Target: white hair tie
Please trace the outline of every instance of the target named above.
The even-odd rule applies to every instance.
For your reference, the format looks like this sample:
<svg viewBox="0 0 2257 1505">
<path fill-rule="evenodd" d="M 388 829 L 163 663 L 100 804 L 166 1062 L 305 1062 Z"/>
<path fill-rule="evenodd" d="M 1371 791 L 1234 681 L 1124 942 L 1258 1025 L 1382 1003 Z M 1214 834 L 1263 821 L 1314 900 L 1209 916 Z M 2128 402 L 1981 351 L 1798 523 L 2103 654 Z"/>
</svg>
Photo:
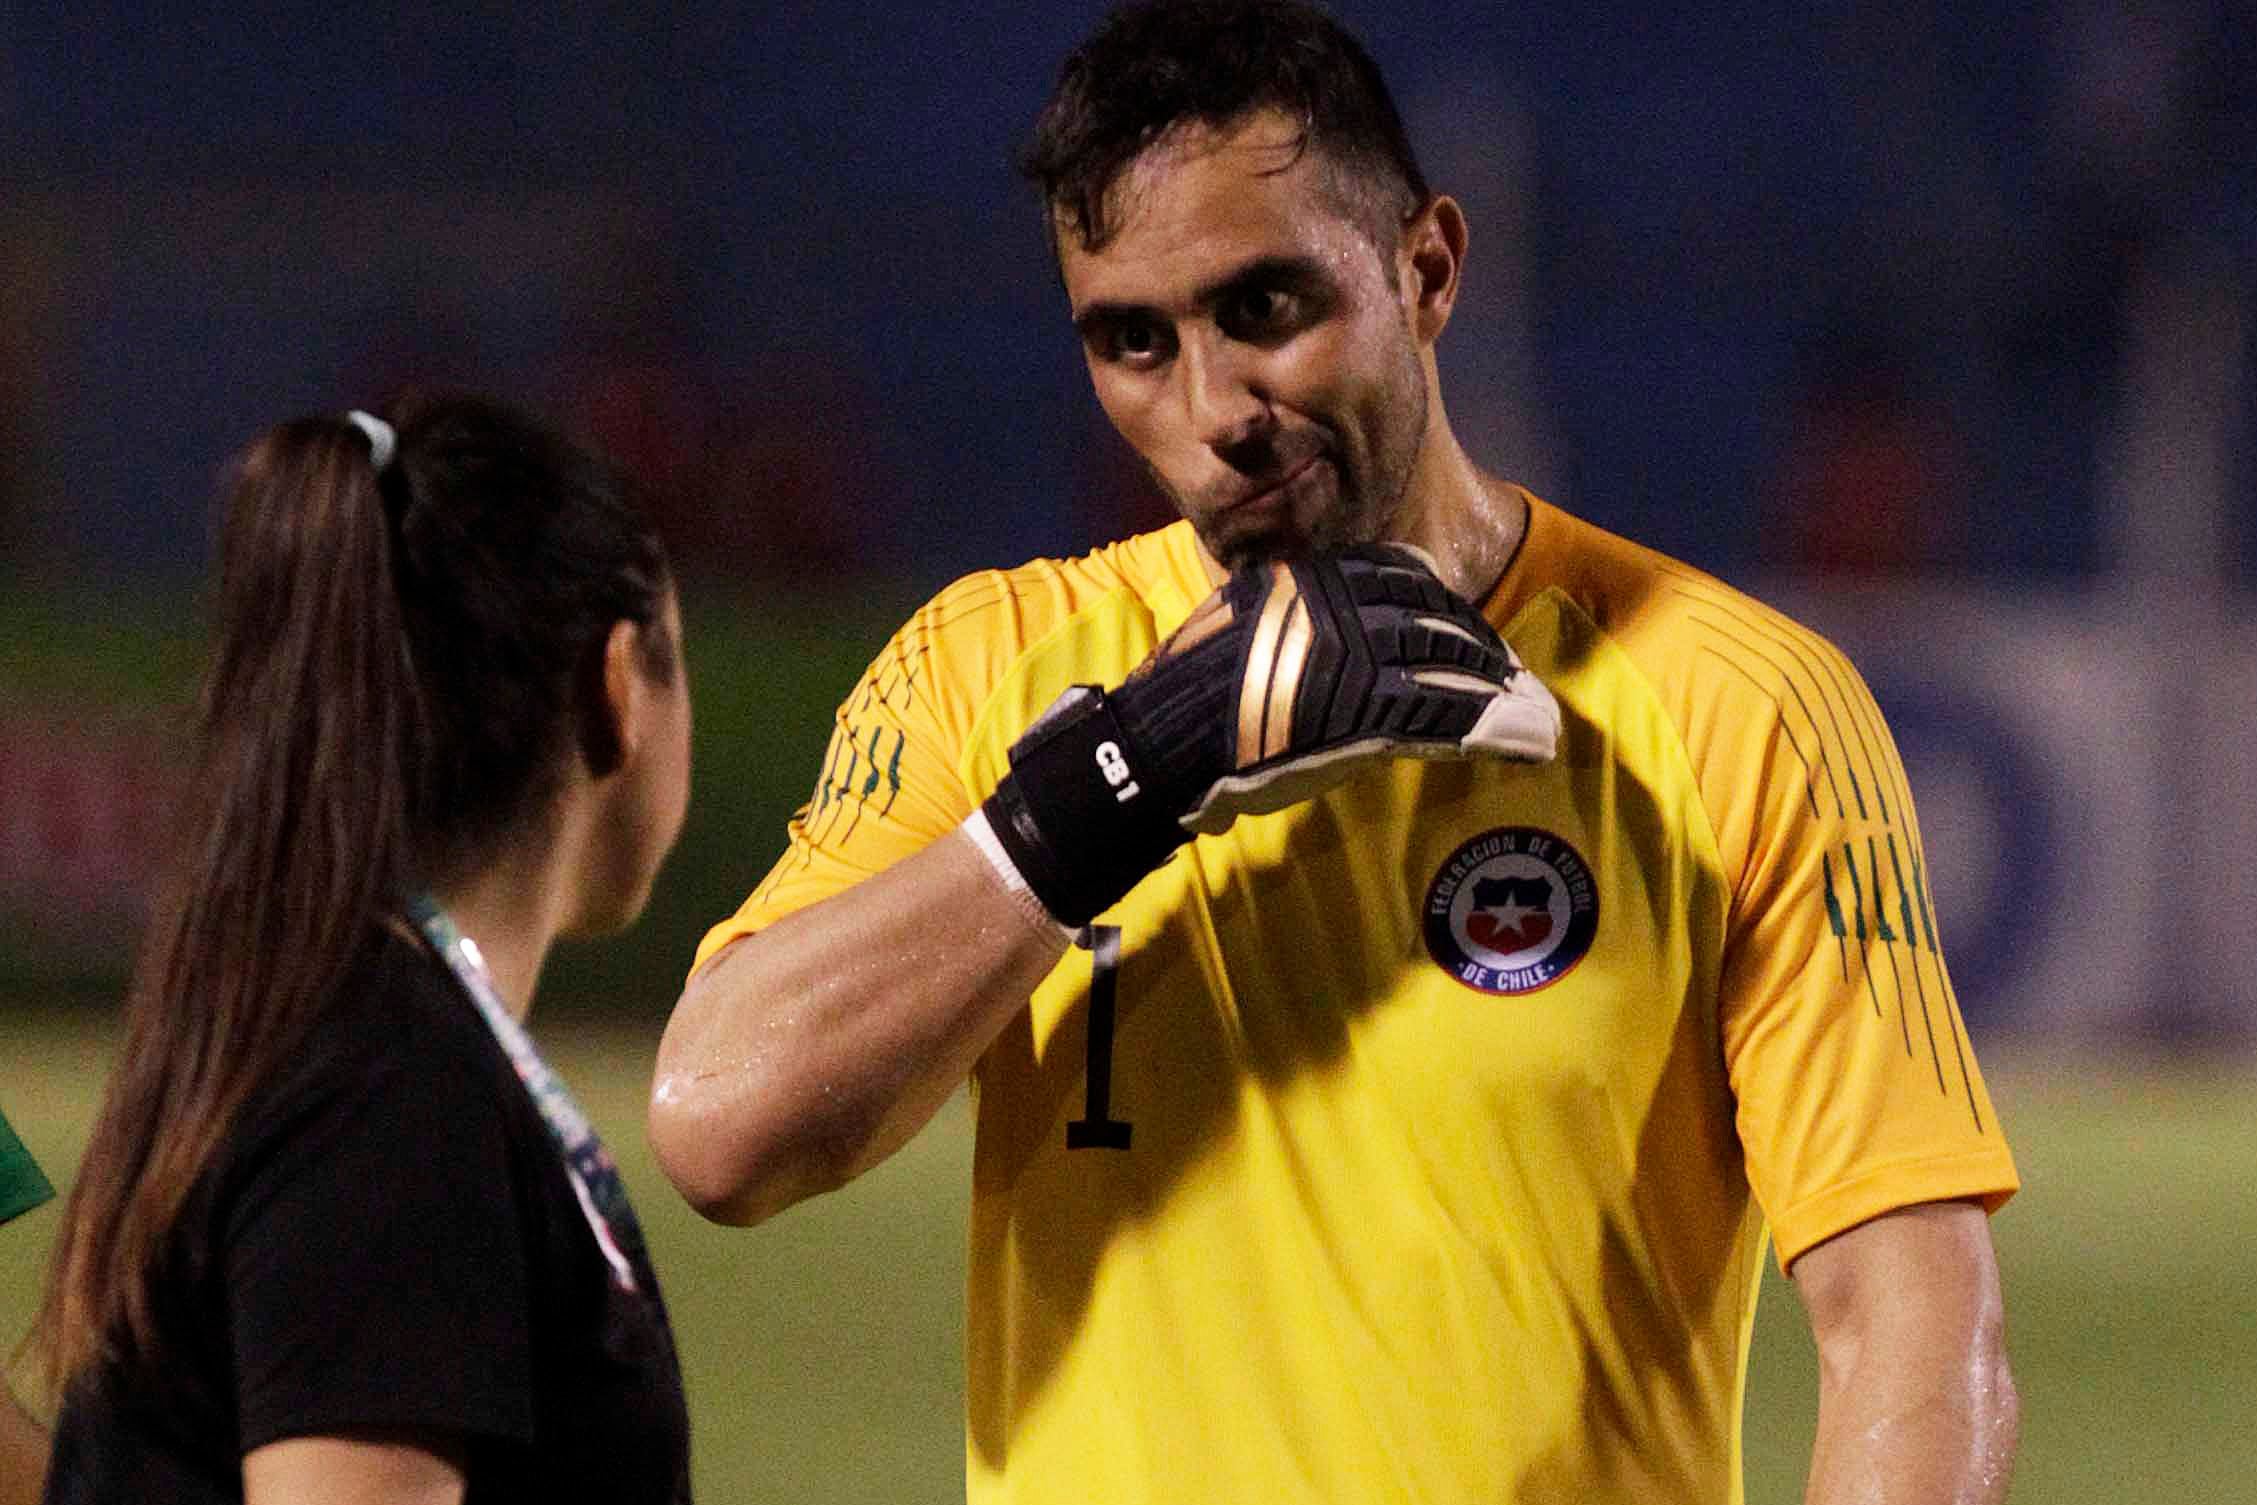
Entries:
<svg viewBox="0 0 2257 1505">
<path fill-rule="evenodd" d="M 397 448 L 396 430 L 385 421 L 363 410 L 352 410 L 345 415 L 347 421 L 362 431 L 368 440 L 372 468 L 380 474 L 391 463 Z"/>
</svg>

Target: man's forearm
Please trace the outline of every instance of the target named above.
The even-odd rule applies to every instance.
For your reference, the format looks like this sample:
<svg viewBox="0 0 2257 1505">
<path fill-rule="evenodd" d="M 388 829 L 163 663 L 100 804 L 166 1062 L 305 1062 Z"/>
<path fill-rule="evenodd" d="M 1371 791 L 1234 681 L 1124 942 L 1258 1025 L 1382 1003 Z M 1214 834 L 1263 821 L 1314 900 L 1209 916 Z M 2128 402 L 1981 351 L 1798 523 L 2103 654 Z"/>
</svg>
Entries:
<svg viewBox="0 0 2257 1505">
<path fill-rule="evenodd" d="M 1876 1349 L 1867 1361 L 1824 1383 L 1805 1505 L 1997 1505 L 2005 1499 L 2018 1441 L 2018 1400 L 2003 1356 L 1958 1373 L 1930 1373 L 1921 1357 Z"/>
<path fill-rule="evenodd" d="M 1903 1208 L 1841 1235 L 1801 1256 L 1791 1272 L 1810 1312 L 1820 1357 L 1820 1409 L 1805 1505 L 1998 1505 L 2005 1497 L 2018 1442 L 2019 1404 L 2004 1347 L 2003 1304 L 1985 1214 L 1973 1203 L 1936 1203 Z"/>
<path fill-rule="evenodd" d="M 669 1178 L 701 1212 L 722 1222 L 751 1223 L 861 1173 L 901 1146 L 938 1111 L 1066 949 L 1062 932 L 1030 916 L 1026 896 L 1009 892 L 986 857 L 959 832 L 849 890 L 735 943 L 700 970 L 679 1001 L 660 1048 L 650 1110 L 650 1142 Z"/>
</svg>

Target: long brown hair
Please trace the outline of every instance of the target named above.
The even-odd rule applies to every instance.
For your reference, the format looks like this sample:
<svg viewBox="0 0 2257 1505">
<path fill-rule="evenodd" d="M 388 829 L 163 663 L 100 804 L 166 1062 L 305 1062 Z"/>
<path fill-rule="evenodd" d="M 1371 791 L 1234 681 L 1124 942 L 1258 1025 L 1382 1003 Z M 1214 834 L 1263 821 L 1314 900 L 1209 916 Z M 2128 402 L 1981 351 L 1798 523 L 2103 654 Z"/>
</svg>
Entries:
<svg viewBox="0 0 2257 1505">
<path fill-rule="evenodd" d="M 248 1097 L 291 1056 L 377 921 L 415 882 L 442 882 L 470 871 L 525 820 L 539 818 L 572 746 L 586 661 L 620 619 L 640 624 L 646 670 L 665 680 L 675 669 L 662 611 L 670 580 L 662 549 L 609 467 L 523 414 L 485 399 L 457 397 L 405 402 L 392 413 L 397 454 L 379 474 L 368 436 L 341 416 L 289 421 L 257 439 L 234 466 L 220 529 L 215 650 L 198 705 L 192 762 L 168 863 L 128 990 L 119 1058 L 67 1204 L 36 1335 L 55 1391 L 104 1357 L 160 1358 L 151 1279 L 187 1198 Z"/>
</svg>

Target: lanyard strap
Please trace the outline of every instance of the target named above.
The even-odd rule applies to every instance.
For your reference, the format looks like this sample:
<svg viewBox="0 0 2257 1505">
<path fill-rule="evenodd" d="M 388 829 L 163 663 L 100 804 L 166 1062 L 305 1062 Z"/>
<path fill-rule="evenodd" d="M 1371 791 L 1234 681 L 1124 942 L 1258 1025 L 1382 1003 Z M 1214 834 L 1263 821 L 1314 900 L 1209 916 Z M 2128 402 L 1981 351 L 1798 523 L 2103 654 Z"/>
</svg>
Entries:
<svg viewBox="0 0 2257 1505">
<path fill-rule="evenodd" d="M 406 904 L 407 917 L 457 979 L 513 1065 L 561 1153 L 569 1182 L 618 1286 L 642 1294 L 664 1312 L 643 1236 L 615 1161 L 563 1083 L 502 1000 L 475 941 L 463 933 L 428 893 L 417 893 Z"/>
</svg>

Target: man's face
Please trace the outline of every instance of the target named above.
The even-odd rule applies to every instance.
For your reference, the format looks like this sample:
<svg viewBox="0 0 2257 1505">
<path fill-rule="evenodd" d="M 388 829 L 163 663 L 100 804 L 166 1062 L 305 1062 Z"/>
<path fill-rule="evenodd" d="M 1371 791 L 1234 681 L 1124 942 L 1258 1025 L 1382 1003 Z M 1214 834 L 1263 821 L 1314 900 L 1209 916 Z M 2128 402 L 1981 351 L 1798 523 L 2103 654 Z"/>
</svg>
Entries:
<svg viewBox="0 0 2257 1505">
<path fill-rule="evenodd" d="M 1221 564 L 1377 540 L 1396 522 L 1427 423 L 1427 381 L 1394 246 L 1376 248 L 1331 181 L 1333 171 L 1314 149 L 1296 153 L 1298 126 L 1281 115 L 1264 111 L 1220 132 L 1194 126 L 1165 138 L 1133 163 L 1113 190 L 1114 236 L 1101 250 L 1089 251 L 1066 225 L 1059 229 L 1061 269 L 1098 400 Z"/>
</svg>

